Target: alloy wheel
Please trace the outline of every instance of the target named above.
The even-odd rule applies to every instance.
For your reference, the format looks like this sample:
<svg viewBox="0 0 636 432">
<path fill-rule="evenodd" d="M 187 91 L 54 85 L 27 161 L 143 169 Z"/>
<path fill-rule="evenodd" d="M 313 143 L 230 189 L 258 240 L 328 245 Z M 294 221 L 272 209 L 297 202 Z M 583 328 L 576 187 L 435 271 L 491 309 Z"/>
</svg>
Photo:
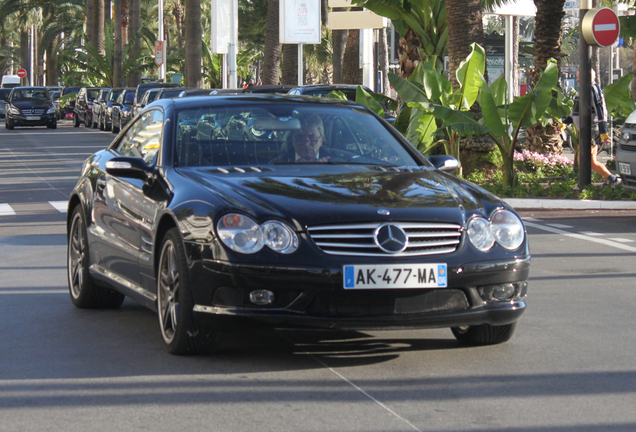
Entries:
<svg viewBox="0 0 636 432">
<path fill-rule="evenodd" d="M 68 259 L 68 266 L 69 270 L 68 275 L 71 294 L 75 299 L 79 298 L 83 284 L 85 259 L 86 253 L 86 242 L 83 233 L 84 228 L 81 216 L 78 212 L 73 220 L 72 225 L 69 244 Z"/>
<path fill-rule="evenodd" d="M 180 277 L 177 265 L 177 258 L 175 248 L 173 242 L 169 240 L 164 243 L 159 266 L 158 295 L 158 313 L 162 335 L 166 343 L 171 343 L 175 336 L 177 329 L 178 321 Z"/>
</svg>

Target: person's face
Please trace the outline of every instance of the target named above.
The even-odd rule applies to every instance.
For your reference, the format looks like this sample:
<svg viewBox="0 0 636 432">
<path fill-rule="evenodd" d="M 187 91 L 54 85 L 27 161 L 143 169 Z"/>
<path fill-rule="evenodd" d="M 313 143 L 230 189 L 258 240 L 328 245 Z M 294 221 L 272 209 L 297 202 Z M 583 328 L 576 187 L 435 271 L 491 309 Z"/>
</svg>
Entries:
<svg viewBox="0 0 636 432">
<path fill-rule="evenodd" d="M 296 131 L 293 135 L 293 145 L 298 156 L 307 159 L 316 157 L 324 140 L 324 136 L 318 128 L 314 127 L 306 131 Z"/>
</svg>

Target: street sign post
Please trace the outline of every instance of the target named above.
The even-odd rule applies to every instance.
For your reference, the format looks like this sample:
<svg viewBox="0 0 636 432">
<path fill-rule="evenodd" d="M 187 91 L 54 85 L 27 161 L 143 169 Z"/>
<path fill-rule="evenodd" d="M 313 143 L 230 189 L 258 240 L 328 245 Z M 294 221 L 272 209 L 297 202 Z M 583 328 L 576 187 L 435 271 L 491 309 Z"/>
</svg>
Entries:
<svg viewBox="0 0 636 432">
<path fill-rule="evenodd" d="M 589 10 L 581 22 L 581 31 L 586 41 L 590 45 L 600 47 L 605 47 L 610 46 L 617 41 L 620 30 L 620 24 L 616 14 L 611 8 L 602 8 Z"/>
<path fill-rule="evenodd" d="M 21 78 L 25 78 L 27 75 L 27 71 L 23 68 L 21 68 L 17 70 L 16 75 Z"/>
<path fill-rule="evenodd" d="M 159 68 L 164 62 L 165 53 L 164 46 L 164 41 L 155 41 L 155 63 Z"/>
</svg>

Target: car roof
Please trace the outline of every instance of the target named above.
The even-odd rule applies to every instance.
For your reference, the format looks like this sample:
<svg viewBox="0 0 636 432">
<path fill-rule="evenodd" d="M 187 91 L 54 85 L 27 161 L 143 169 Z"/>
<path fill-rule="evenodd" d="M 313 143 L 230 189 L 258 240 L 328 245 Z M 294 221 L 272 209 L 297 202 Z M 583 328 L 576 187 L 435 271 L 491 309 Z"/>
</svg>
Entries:
<svg viewBox="0 0 636 432">
<path fill-rule="evenodd" d="M 46 92 L 46 88 L 42 86 L 18 86 L 13 88 L 13 89 L 20 90 L 39 89 L 45 90 Z"/>
</svg>

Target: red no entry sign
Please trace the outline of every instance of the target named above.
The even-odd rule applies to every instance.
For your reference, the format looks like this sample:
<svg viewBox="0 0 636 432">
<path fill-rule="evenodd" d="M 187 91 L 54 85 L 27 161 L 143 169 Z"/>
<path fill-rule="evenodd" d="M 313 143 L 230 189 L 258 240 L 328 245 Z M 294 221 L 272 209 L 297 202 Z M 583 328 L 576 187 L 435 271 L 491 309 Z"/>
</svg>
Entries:
<svg viewBox="0 0 636 432">
<path fill-rule="evenodd" d="M 618 18 L 616 14 L 612 9 L 605 8 L 599 9 L 590 9 L 585 15 L 581 25 L 581 31 L 586 41 L 589 45 L 606 47 L 611 45 L 617 40 L 620 30 L 620 26 Z"/>
<path fill-rule="evenodd" d="M 26 77 L 27 73 L 27 71 L 23 68 L 19 68 L 16 73 L 18 77 L 22 78 Z"/>
</svg>

